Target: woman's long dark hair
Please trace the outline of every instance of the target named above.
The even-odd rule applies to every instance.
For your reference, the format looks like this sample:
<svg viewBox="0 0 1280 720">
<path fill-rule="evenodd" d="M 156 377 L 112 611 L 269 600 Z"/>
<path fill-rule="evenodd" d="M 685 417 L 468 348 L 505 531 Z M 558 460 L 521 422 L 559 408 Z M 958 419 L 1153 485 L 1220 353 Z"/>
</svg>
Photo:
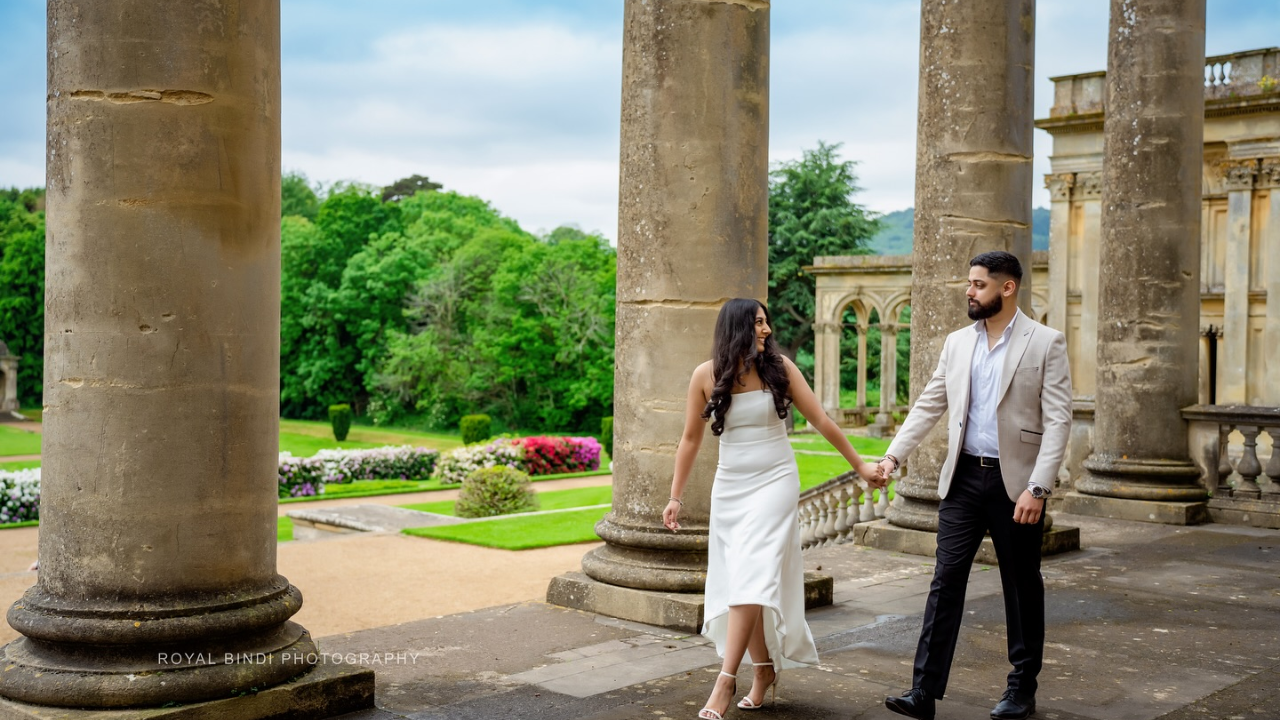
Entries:
<svg viewBox="0 0 1280 720">
<path fill-rule="evenodd" d="M 731 405 L 733 387 L 743 385 L 749 368 L 754 367 L 764 387 L 772 393 L 778 418 L 785 419 L 790 405 L 788 375 L 781 354 L 772 334 L 766 337 L 763 352 L 757 352 L 755 323 L 757 311 L 763 308 L 768 324 L 771 320 L 767 307 L 756 300 L 748 298 L 735 298 L 725 303 L 718 316 L 714 332 L 713 353 L 713 372 L 714 386 L 711 396 L 702 413 L 703 420 L 715 417 L 710 428 L 716 437 L 723 433 L 726 415 Z"/>
</svg>

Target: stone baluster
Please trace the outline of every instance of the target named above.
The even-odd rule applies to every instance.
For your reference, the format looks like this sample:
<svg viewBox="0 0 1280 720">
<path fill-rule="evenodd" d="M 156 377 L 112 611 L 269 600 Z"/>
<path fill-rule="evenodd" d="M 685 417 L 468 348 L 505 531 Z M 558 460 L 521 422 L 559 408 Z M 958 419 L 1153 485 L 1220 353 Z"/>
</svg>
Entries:
<svg viewBox="0 0 1280 720">
<path fill-rule="evenodd" d="M 834 490 L 832 494 L 836 501 L 836 520 L 834 528 L 835 532 L 834 544 L 843 544 L 847 542 L 847 537 L 851 527 L 849 506 L 850 492 L 849 485 L 842 485 Z"/>
<path fill-rule="evenodd" d="M 1268 479 L 1268 483 L 1265 493 L 1270 500 L 1280 499 L 1280 427 L 1269 427 L 1265 428 L 1272 444 L 1271 455 L 1266 467 L 1265 473 Z"/>
<path fill-rule="evenodd" d="M 1230 477 L 1234 471 L 1229 459 L 1229 436 L 1235 426 L 1227 422 L 1219 426 L 1220 435 L 1219 442 L 1219 452 L 1217 468 L 1217 485 L 1214 494 L 1223 497 L 1230 497 L 1233 490 L 1229 483 Z"/>
<path fill-rule="evenodd" d="M 872 494 L 869 489 L 863 492 L 862 497 L 862 504 L 859 513 L 859 522 L 869 522 L 875 520 L 877 516 Z"/>
<path fill-rule="evenodd" d="M 888 490 L 887 488 L 878 490 L 878 498 L 874 507 L 874 515 L 876 519 L 884 518 L 890 503 Z"/>
<path fill-rule="evenodd" d="M 833 545 L 838 533 L 836 528 L 838 513 L 838 498 L 835 492 L 830 490 L 824 493 L 822 503 L 826 510 L 826 517 L 823 529 L 823 547 Z"/>
<path fill-rule="evenodd" d="M 1242 425 L 1238 428 L 1244 438 L 1244 448 L 1242 457 L 1236 469 L 1240 477 L 1240 481 L 1235 488 L 1234 494 L 1242 497 L 1259 498 L 1261 493 L 1256 481 L 1262 470 L 1256 451 L 1256 440 L 1261 428 L 1257 426 Z"/>
<path fill-rule="evenodd" d="M 799 509 L 799 514 L 801 529 L 801 544 L 802 548 L 807 548 L 812 546 L 814 539 L 814 524 L 813 508 L 811 503 L 805 503 Z"/>
</svg>

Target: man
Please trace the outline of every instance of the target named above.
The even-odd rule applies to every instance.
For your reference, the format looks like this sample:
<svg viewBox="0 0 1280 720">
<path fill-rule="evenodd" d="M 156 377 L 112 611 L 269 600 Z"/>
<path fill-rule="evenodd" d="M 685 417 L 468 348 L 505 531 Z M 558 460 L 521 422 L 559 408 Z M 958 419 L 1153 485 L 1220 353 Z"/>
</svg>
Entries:
<svg viewBox="0 0 1280 720">
<path fill-rule="evenodd" d="M 988 252 L 971 259 L 967 293 L 969 317 L 977 322 L 947 336 L 936 370 L 914 404 L 881 463 L 886 476 L 895 471 L 945 413 L 949 413 L 948 452 L 940 474 L 936 570 L 928 598 L 914 666 L 912 688 L 902 696 L 886 698 L 886 706 L 897 713 L 922 720 L 935 718 L 935 701 L 944 696 L 959 631 L 970 567 L 985 533 L 990 533 L 998 559 L 1005 605 L 1010 671 L 1005 693 L 990 715 L 995 720 L 1019 720 L 1033 715 L 1044 642 L 1044 590 L 1040 567 L 1044 506 L 1054 484 L 1067 445 L 1072 417 L 1067 348 L 1063 334 L 1040 324 L 1020 312 L 1016 303 L 1024 271 L 1016 257 L 1006 252 Z"/>
</svg>

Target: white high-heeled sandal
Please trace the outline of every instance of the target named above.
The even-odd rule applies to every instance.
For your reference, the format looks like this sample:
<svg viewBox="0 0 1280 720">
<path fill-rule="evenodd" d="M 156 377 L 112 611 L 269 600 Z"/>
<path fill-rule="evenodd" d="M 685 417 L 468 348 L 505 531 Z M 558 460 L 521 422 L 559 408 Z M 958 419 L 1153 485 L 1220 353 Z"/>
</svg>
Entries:
<svg viewBox="0 0 1280 720">
<path fill-rule="evenodd" d="M 702 720 L 723 720 L 723 715 L 719 712 L 708 707 L 704 707 L 698 714 L 697 717 Z M 723 671 L 720 671 L 719 675 L 733 678 L 734 682 L 730 695 L 730 704 L 732 704 L 732 695 L 736 693 L 736 676 Z M 728 706 L 726 705 L 726 713 Z"/>
<path fill-rule="evenodd" d="M 743 710 L 756 710 L 761 709 L 764 705 L 764 700 L 763 696 L 760 705 L 756 705 L 751 699 L 749 694 L 736 705 Z M 771 699 L 776 703 L 776 691 L 778 684 L 778 675 L 775 669 L 775 676 L 766 689 L 771 695 Z M 773 662 L 765 662 L 763 663 L 753 663 L 753 667 L 760 666 L 768 666 L 773 667 Z"/>
</svg>

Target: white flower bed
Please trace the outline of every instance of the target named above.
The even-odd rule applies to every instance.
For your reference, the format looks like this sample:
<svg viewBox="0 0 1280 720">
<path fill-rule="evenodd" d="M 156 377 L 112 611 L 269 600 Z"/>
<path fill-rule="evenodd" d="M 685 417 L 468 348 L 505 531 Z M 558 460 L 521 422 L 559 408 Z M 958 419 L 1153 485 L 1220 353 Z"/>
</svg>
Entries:
<svg viewBox="0 0 1280 720">
<path fill-rule="evenodd" d="M 437 462 L 433 476 L 444 483 L 460 483 L 473 471 L 482 468 L 504 466 L 523 471 L 523 449 L 505 438 L 487 444 L 466 446 L 451 451 L 442 455 Z"/>
<path fill-rule="evenodd" d="M 39 468 L 12 471 L 0 471 L 0 524 L 5 524 L 38 520 L 39 514 L 40 482 L 41 472 Z"/>
</svg>

